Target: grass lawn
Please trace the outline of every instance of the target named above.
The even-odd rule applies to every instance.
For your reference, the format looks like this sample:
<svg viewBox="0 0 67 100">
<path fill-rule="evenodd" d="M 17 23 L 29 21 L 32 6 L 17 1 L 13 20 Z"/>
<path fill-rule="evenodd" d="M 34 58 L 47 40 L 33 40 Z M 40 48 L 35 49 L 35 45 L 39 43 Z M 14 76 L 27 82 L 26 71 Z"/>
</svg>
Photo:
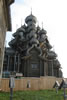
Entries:
<svg viewBox="0 0 67 100">
<path fill-rule="evenodd" d="M 22 91 L 14 92 L 13 95 L 13 100 L 64 100 L 62 95 L 63 93 L 62 89 L 60 92 L 59 90 L 57 94 L 55 90 L 41 90 L 39 91 Z M 10 93 L 8 93 L 0 92 L 0 100 L 10 100 Z"/>
</svg>

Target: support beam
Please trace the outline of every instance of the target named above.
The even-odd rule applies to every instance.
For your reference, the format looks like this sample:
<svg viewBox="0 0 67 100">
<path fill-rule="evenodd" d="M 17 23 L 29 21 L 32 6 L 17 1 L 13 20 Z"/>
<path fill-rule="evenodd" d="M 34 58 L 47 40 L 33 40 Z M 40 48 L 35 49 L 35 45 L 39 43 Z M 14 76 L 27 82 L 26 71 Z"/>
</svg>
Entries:
<svg viewBox="0 0 67 100">
<path fill-rule="evenodd" d="M 54 76 L 54 72 L 53 65 L 53 60 L 51 61 L 52 65 L 52 76 Z"/>
<path fill-rule="evenodd" d="M 16 54 L 14 57 L 14 73 L 16 70 L 15 71 L 16 64 Z"/>
<path fill-rule="evenodd" d="M 8 54 L 8 60 L 7 71 L 9 71 L 9 64 L 10 56 Z"/>
<path fill-rule="evenodd" d="M 18 74 L 19 72 L 20 62 L 20 58 L 18 54 Z"/>
</svg>

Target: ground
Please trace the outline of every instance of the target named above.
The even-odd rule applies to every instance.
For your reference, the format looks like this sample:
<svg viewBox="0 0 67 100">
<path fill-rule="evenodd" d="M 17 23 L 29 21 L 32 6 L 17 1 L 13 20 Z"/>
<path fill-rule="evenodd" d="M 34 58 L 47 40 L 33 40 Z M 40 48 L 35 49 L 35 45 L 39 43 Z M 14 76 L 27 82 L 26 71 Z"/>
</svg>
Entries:
<svg viewBox="0 0 67 100">
<path fill-rule="evenodd" d="M 13 93 L 13 100 L 63 100 L 63 95 L 62 97 L 63 91 L 63 90 L 58 91 L 58 92 L 57 94 L 55 90 L 40 90 L 38 91 L 18 91 Z M 0 92 L 0 100 L 10 100 L 10 93 Z"/>
</svg>

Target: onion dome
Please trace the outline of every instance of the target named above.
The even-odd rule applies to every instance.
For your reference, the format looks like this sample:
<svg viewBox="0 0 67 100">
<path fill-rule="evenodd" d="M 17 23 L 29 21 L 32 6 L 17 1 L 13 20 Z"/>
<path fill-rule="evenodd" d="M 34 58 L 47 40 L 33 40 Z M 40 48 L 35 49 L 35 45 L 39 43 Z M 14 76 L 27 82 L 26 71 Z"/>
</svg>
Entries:
<svg viewBox="0 0 67 100">
<path fill-rule="evenodd" d="M 23 36 L 23 32 L 15 32 L 13 35 L 14 37 L 18 36 L 22 37 L 20 36 Z"/>
<path fill-rule="evenodd" d="M 42 42 L 44 42 L 46 39 L 48 37 L 44 34 L 42 34 L 39 41 Z"/>
<path fill-rule="evenodd" d="M 41 29 L 38 24 L 36 32 L 39 36 L 39 33 Z"/>
<path fill-rule="evenodd" d="M 32 32 L 26 35 L 27 40 L 28 39 L 35 38 L 37 38 L 37 34 L 34 34 L 34 31 L 32 34 Z"/>
<path fill-rule="evenodd" d="M 19 35 L 20 32 L 22 32 L 22 35 L 25 31 L 24 26 L 22 26 L 18 29 L 17 30 L 13 35 L 15 38 L 18 34 Z"/>
<path fill-rule="evenodd" d="M 47 31 L 43 29 L 41 30 L 40 30 L 39 34 L 41 35 L 42 34 L 46 34 L 47 32 Z"/>
<path fill-rule="evenodd" d="M 37 21 L 37 19 L 34 15 L 30 14 L 30 15 L 26 17 L 25 21 L 28 25 L 28 22 L 32 21 L 34 23 L 38 22 Z"/>
<path fill-rule="evenodd" d="M 46 43 L 46 45 L 47 49 L 51 49 L 52 47 L 50 43 Z"/>
<path fill-rule="evenodd" d="M 54 59 L 54 65 L 58 67 L 60 67 L 60 63 L 57 58 L 55 61 Z"/>
<path fill-rule="evenodd" d="M 37 27 L 37 30 L 40 30 L 39 24 Z"/>
<path fill-rule="evenodd" d="M 58 56 L 57 55 L 54 51 L 48 51 L 47 54 L 47 58 L 50 59 L 54 59 Z"/>
<path fill-rule="evenodd" d="M 36 26 L 34 25 L 36 24 L 31 21 L 30 20 L 27 24 L 28 27 L 32 26 Z"/>
<path fill-rule="evenodd" d="M 36 38 L 32 38 L 30 41 L 31 46 L 32 45 L 35 44 L 39 44 L 39 42 Z"/>
<path fill-rule="evenodd" d="M 36 31 L 36 29 L 37 31 L 36 26 L 32 25 L 31 26 L 27 28 L 27 32 L 29 32 L 33 30 Z"/>
<path fill-rule="evenodd" d="M 40 30 L 39 24 L 37 27 L 37 32 L 41 31 Z"/>
<path fill-rule="evenodd" d="M 34 31 L 32 31 L 29 33 L 29 37 L 31 38 L 34 37 L 32 38 L 37 38 L 37 33 L 36 35 Z"/>
<path fill-rule="evenodd" d="M 12 46 L 16 44 L 17 41 L 18 40 L 14 39 L 9 42 L 9 46 Z"/>
<path fill-rule="evenodd" d="M 17 29 L 17 32 L 25 32 L 24 26 L 21 26 L 21 27 Z"/>
<path fill-rule="evenodd" d="M 26 25 L 25 24 L 20 27 L 26 29 Z"/>
</svg>

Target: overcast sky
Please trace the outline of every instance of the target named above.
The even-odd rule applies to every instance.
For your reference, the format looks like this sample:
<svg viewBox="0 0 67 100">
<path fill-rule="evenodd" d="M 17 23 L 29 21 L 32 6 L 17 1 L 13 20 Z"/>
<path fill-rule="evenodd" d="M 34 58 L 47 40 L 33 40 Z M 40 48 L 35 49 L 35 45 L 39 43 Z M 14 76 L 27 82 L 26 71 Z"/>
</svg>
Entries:
<svg viewBox="0 0 67 100">
<path fill-rule="evenodd" d="M 22 22 L 22 26 L 24 23 L 24 21 L 27 15 L 28 16 L 31 12 L 31 7 L 32 9 L 33 16 L 34 15 L 37 17 L 39 25 L 41 26 L 39 27 L 42 27 L 42 23 L 43 21 L 43 26 L 46 31 L 47 29 L 47 35 L 50 42 L 53 47 L 53 50 L 57 53 L 59 61 L 60 61 L 63 73 L 63 76 L 66 77 L 67 77 L 67 0 L 15 0 L 15 2 L 11 7 L 12 24 L 12 32 L 8 32 L 6 38 L 6 46 L 9 40 L 10 41 L 12 38 L 12 33 L 16 31 L 16 29 L 20 27 Z"/>
</svg>

